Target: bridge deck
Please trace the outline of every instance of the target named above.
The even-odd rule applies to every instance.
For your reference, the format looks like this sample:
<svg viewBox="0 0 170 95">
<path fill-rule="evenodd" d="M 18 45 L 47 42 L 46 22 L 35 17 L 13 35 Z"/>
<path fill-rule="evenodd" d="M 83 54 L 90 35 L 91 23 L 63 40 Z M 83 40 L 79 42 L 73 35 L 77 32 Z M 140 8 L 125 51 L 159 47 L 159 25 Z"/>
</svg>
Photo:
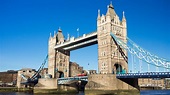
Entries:
<svg viewBox="0 0 170 95">
<path fill-rule="evenodd" d="M 119 79 L 135 78 L 170 78 L 170 72 L 149 72 L 147 73 L 134 73 L 122 74 L 118 74 L 115 76 Z M 88 81 L 88 76 L 82 76 L 78 77 L 79 76 L 75 77 L 71 77 L 63 78 L 58 78 L 58 84 L 65 84 L 71 81 L 75 81 L 75 80 L 79 81 L 80 80 L 84 81 Z"/>
<path fill-rule="evenodd" d="M 78 80 L 84 81 L 88 81 L 88 76 L 82 76 L 78 77 L 79 76 L 75 77 L 70 77 L 62 78 L 58 78 L 58 84 L 67 84 L 72 81 L 80 81 Z"/>
<path fill-rule="evenodd" d="M 147 73 L 135 73 L 121 74 L 117 74 L 116 77 L 120 79 L 121 78 L 170 78 L 170 72 L 149 72 Z"/>
</svg>

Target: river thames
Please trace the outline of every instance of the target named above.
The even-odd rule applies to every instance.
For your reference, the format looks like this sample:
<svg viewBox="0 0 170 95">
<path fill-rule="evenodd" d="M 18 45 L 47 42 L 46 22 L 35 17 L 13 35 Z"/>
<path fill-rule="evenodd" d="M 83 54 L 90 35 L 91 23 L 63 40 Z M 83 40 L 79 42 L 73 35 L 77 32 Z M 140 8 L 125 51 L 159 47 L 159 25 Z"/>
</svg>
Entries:
<svg viewBox="0 0 170 95">
<path fill-rule="evenodd" d="M 140 91 L 140 95 L 170 95 L 170 90 L 142 90 L 144 91 Z M 0 92 L 0 95 L 43 95 L 41 94 L 35 94 L 31 93 L 19 92 Z M 73 94 L 48 94 L 49 95 L 86 95 L 84 93 L 80 92 L 81 93 Z M 48 95 L 46 94 L 44 94 L 44 95 Z M 92 95 L 92 94 L 91 93 L 91 95 Z M 130 95 L 130 94 L 129 93 L 129 95 Z"/>
</svg>

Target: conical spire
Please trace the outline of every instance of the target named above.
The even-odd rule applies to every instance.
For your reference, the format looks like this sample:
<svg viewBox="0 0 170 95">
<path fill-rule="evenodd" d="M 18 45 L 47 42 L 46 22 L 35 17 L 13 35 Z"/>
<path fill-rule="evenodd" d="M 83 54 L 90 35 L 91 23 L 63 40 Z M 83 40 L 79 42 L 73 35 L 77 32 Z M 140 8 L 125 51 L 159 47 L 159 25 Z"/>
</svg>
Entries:
<svg viewBox="0 0 170 95">
<path fill-rule="evenodd" d="M 57 36 L 58 43 L 60 43 L 64 42 L 64 36 L 63 36 L 61 28 L 59 26 L 58 32 L 56 36 Z"/>
<path fill-rule="evenodd" d="M 114 8 L 112 4 L 112 1 L 110 1 L 110 3 L 109 8 L 115 9 Z"/>
<path fill-rule="evenodd" d="M 106 15 L 110 15 L 112 20 L 116 14 L 114 8 L 112 4 L 112 2 L 109 3 L 111 4 L 106 7 L 108 8 L 107 11 Z"/>
<path fill-rule="evenodd" d="M 59 26 L 58 32 L 62 32 L 61 28 Z"/>
<path fill-rule="evenodd" d="M 100 10 L 98 8 L 98 19 L 100 19 Z"/>
<path fill-rule="evenodd" d="M 54 29 L 54 38 L 56 35 L 56 31 Z"/>
<path fill-rule="evenodd" d="M 50 33 L 50 39 L 52 36 L 51 31 Z"/>
<path fill-rule="evenodd" d="M 124 10 L 123 13 L 122 21 L 126 21 L 125 15 L 124 14 Z"/>
<path fill-rule="evenodd" d="M 110 15 L 110 11 L 109 6 L 108 4 L 107 9 L 108 7 L 106 15 Z"/>
</svg>

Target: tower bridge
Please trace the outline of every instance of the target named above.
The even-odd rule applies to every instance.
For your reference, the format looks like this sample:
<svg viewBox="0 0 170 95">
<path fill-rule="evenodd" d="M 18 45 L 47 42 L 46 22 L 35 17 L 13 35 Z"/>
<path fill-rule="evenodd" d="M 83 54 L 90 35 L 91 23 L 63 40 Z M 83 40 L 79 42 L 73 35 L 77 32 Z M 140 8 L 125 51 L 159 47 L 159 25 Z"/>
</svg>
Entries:
<svg viewBox="0 0 170 95">
<path fill-rule="evenodd" d="M 107 9 L 106 15 L 100 15 L 100 10 L 98 10 L 97 25 L 97 31 L 88 34 L 84 34 L 83 36 L 76 38 L 73 37 L 69 39 L 65 40 L 64 35 L 63 37 L 62 31 L 63 30 L 59 29 L 57 34 L 54 34 L 54 37 L 50 36 L 49 41 L 49 46 L 48 53 L 49 57 L 48 64 L 48 73 L 52 75 L 53 78 L 57 78 L 56 75 L 57 71 L 58 72 L 62 72 L 63 75 L 64 73 L 64 77 L 69 77 L 69 71 L 70 51 L 81 48 L 96 44 L 98 44 L 98 69 L 99 73 L 105 74 L 110 73 L 116 73 L 121 71 L 117 68 L 120 68 L 122 72 L 122 70 L 128 71 L 128 69 L 127 60 L 122 59 L 121 55 L 119 55 L 123 53 L 126 57 L 127 56 L 127 52 L 125 49 L 121 50 L 123 52 L 119 52 L 116 45 L 113 41 L 112 37 L 110 35 L 110 31 L 123 41 L 126 43 L 127 30 L 126 25 L 126 19 L 123 11 L 123 15 L 122 20 L 120 20 L 118 15 L 116 13 L 112 4 L 110 4 Z"/>
<path fill-rule="evenodd" d="M 145 50 L 140 47 L 127 37 L 127 29 L 126 20 L 124 12 L 123 12 L 122 16 L 122 20 L 120 20 L 118 15 L 117 15 L 113 6 L 112 4 L 108 5 L 106 14 L 100 14 L 100 10 L 98 10 L 97 23 L 97 27 L 96 31 L 88 34 L 82 34 L 84 35 L 77 38 L 72 37 L 66 40 L 65 39 L 60 28 L 57 33 L 57 35 L 55 32 L 54 37 L 50 35 L 49 39 L 48 48 L 48 73 L 51 74 L 53 79 L 57 79 L 57 81 L 59 85 L 68 84 L 73 82 L 84 81 L 88 82 L 87 85 L 85 84 L 88 89 L 99 89 L 110 90 L 127 89 L 125 90 L 132 89 L 137 89 L 139 90 L 138 82 L 138 78 L 168 78 L 170 77 L 170 73 L 169 72 L 159 73 L 142 73 L 141 70 L 141 64 L 138 64 L 140 68 L 140 73 L 128 73 L 129 69 L 128 68 L 128 50 L 132 56 L 137 56 L 135 57 L 139 59 L 146 62 L 148 67 L 151 64 L 155 66 L 156 68 L 160 67 L 164 68 L 168 70 L 170 69 L 170 61 L 160 58 L 157 56 L 152 54 Z M 99 74 L 94 74 L 83 77 L 76 77 L 71 75 L 70 72 L 71 72 L 70 67 L 70 51 L 86 47 L 94 44 L 98 44 L 98 70 Z M 131 46 L 130 46 L 126 43 L 130 42 Z"/>
</svg>

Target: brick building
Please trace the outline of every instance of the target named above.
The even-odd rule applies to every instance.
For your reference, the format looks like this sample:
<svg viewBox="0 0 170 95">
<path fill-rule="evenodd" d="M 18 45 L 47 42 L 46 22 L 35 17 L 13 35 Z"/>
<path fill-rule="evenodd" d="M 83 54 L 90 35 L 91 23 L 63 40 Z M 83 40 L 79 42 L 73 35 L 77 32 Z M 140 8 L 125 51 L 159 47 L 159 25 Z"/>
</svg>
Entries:
<svg viewBox="0 0 170 95">
<path fill-rule="evenodd" d="M 85 70 L 84 72 L 83 67 L 79 66 L 80 65 L 75 62 L 70 62 L 69 66 L 70 64 L 69 69 L 70 70 L 69 73 L 70 71 L 69 75 L 70 77 L 77 76 L 79 74 L 85 73 Z"/>
<path fill-rule="evenodd" d="M 166 87 L 165 83 L 165 79 L 155 78 L 156 79 L 148 78 L 140 78 L 139 80 L 138 78 L 138 83 L 139 87 L 144 88 L 150 88 L 148 87 L 156 88 L 160 88 L 164 89 Z"/>
<path fill-rule="evenodd" d="M 0 72 L 0 86 L 15 86 L 16 84 L 18 71 L 10 70 L 9 70 L 5 72 Z"/>
</svg>

